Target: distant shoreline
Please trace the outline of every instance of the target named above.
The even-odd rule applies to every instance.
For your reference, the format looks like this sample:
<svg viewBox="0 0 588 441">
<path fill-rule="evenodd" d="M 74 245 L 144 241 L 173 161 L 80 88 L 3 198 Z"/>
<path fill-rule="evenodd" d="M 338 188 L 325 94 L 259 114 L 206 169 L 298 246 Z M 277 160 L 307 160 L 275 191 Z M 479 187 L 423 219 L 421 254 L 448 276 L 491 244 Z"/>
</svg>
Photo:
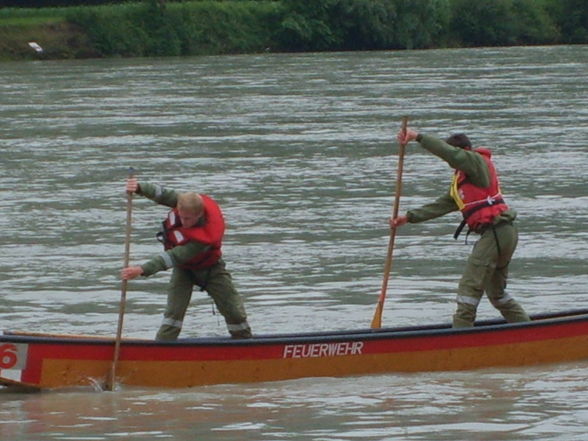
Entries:
<svg viewBox="0 0 588 441">
<path fill-rule="evenodd" d="M 578 7 L 573 0 L 544 0 L 533 2 L 466 2 L 459 0 L 430 1 L 424 0 L 407 4 L 401 0 L 372 0 L 379 8 L 368 9 L 365 2 L 348 0 L 345 4 L 354 6 L 346 11 L 334 1 L 313 0 L 313 9 L 295 1 L 245 0 L 164 2 L 155 0 L 146 0 L 132 3 L 46 8 L 0 8 L 0 61 L 29 60 L 178 56 L 333 51 L 426 49 L 550 45 L 588 44 L 588 4 Z"/>
</svg>

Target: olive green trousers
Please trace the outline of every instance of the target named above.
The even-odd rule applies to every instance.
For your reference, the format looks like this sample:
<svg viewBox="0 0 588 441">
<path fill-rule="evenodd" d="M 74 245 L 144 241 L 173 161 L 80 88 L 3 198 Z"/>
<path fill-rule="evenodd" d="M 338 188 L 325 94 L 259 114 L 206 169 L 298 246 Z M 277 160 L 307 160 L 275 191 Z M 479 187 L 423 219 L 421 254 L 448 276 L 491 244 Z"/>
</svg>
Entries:
<svg viewBox="0 0 588 441">
<path fill-rule="evenodd" d="M 242 298 L 234 287 L 230 273 L 226 270 L 225 263 L 221 260 L 212 267 L 200 270 L 190 270 L 174 267 L 168 288 L 167 304 L 162 324 L 156 336 L 156 340 L 176 340 L 182 328 L 184 318 L 195 286 L 207 292 L 214 302 L 218 310 L 224 317 L 229 332 L 233 338 L 251 338 L 251 331 L 247 318 Z"/>
<path fill-rule="evenodd" d="M 476 316 L 477 308 L 482 297 L 485 292 L 492 305 L 497 309 L 508 322 L 515 322 L 530 321 L 529 317 L 522 307 L 511 296 L 505 292 L 507 281 L 509 264 L 518 242 L 518 233 L 516 226 L 506 221 L 485 230 L 474 247 L 467 261 L 465 270 L 459 283 L 457 299 L 457 308 L 453 318 L 453 328 L 473 327 Z"/>
</svg>

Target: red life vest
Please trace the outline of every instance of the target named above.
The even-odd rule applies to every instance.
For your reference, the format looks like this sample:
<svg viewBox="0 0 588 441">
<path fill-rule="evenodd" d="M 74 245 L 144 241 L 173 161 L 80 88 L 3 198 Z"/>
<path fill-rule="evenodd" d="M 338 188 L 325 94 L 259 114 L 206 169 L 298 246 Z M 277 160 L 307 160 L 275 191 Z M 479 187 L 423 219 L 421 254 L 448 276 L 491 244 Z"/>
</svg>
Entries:
<svg viewBox="0 0 588 441">
<path fill-rule="evenodd" d="M 471 183 L 465 173 L 459 170 L 455 171 L 450 193 L 462 214 L 465 222 L 471 230 L 475 231 L 484 225 L 492 224 L 494 218 L 508 209 L 501 193 L 499 181 L 495 167 L 491 159 L 491 154 L 490 150 L 483 148 L 478 148 L 473 150 L 481 155 L 488 167 L 490 178 L 490 185 L 486 188 L 476 186 Z M 458 228 L 456 235 L 462 230 Z"/>
<path fill-rule="evenodd" d="M 211 198 L 205 195 L 200 195 L 203 201 L 204 207 L 204 217 L 205 221 L 204 225 L 199 225 L 188 228 L 182 226 L 177 208 L 172 209 L 163 223 L 162 241 L 166 250 L 176 246 L 183 245 L 191 241 L 196 241 L 208 245 L 208 248 L 203 252 L 195 256 L 189 261 L 179 267 L 190 269 L 201 269 L 209 267 L 217 263 L 222 254 L 221 249 L 222 240 L 225 229 L 225 224 L 221 209 L 217 203 Z"/>
</svg>

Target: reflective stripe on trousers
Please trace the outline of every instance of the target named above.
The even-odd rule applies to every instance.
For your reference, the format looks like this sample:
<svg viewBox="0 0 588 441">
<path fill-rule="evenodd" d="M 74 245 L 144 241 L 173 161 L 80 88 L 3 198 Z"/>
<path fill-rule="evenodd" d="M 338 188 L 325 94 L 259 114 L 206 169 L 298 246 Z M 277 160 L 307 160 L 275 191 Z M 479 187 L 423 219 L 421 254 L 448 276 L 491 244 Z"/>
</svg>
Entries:
<svg viewBox="0 0 588 441">
<path fill-rule="evenodd" d="M 246 321 L 239 324 L 227 324 L 227 329 L 230 331 L 236 332 L 240 331 L 249 330 L 250 328 L 249 324 Z"/>
<path fill-rule="evenodd" d="M 183 321 L 177 320 L 175 320 L 171 318 L 164 318 L 162 321 L 162 325 L 165 325 L 181 329 L 183 325 Z"/>
<path fill-rule="evenodd" d="M 456 296 L 456 302 L 471 305 L 475 307 L 479 305 L 481 298 L 477 298 L 461 295 Z M 514 299 L 508 294 L 505 292 L 501 298 L 495 300 L 496 303 L 502 305 Z"/>
</svg>

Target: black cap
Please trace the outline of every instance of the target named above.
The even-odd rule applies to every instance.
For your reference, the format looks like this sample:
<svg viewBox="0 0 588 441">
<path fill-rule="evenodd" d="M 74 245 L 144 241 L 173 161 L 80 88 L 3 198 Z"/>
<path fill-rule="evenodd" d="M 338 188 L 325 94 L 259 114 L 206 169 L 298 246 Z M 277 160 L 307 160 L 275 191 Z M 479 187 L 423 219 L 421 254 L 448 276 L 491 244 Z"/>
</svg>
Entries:
<svg viewBox="0 0 588 441">
<path fill-rule="evenodd" d="M 446 139 L 445 142 L 450 145 L 461 148 L 467 149 L 471 149 L 472 145 L 469 139 L 466 135 L 462 133 L 457 133 L 459 134 L 453 134 Z"/>
</svg>

